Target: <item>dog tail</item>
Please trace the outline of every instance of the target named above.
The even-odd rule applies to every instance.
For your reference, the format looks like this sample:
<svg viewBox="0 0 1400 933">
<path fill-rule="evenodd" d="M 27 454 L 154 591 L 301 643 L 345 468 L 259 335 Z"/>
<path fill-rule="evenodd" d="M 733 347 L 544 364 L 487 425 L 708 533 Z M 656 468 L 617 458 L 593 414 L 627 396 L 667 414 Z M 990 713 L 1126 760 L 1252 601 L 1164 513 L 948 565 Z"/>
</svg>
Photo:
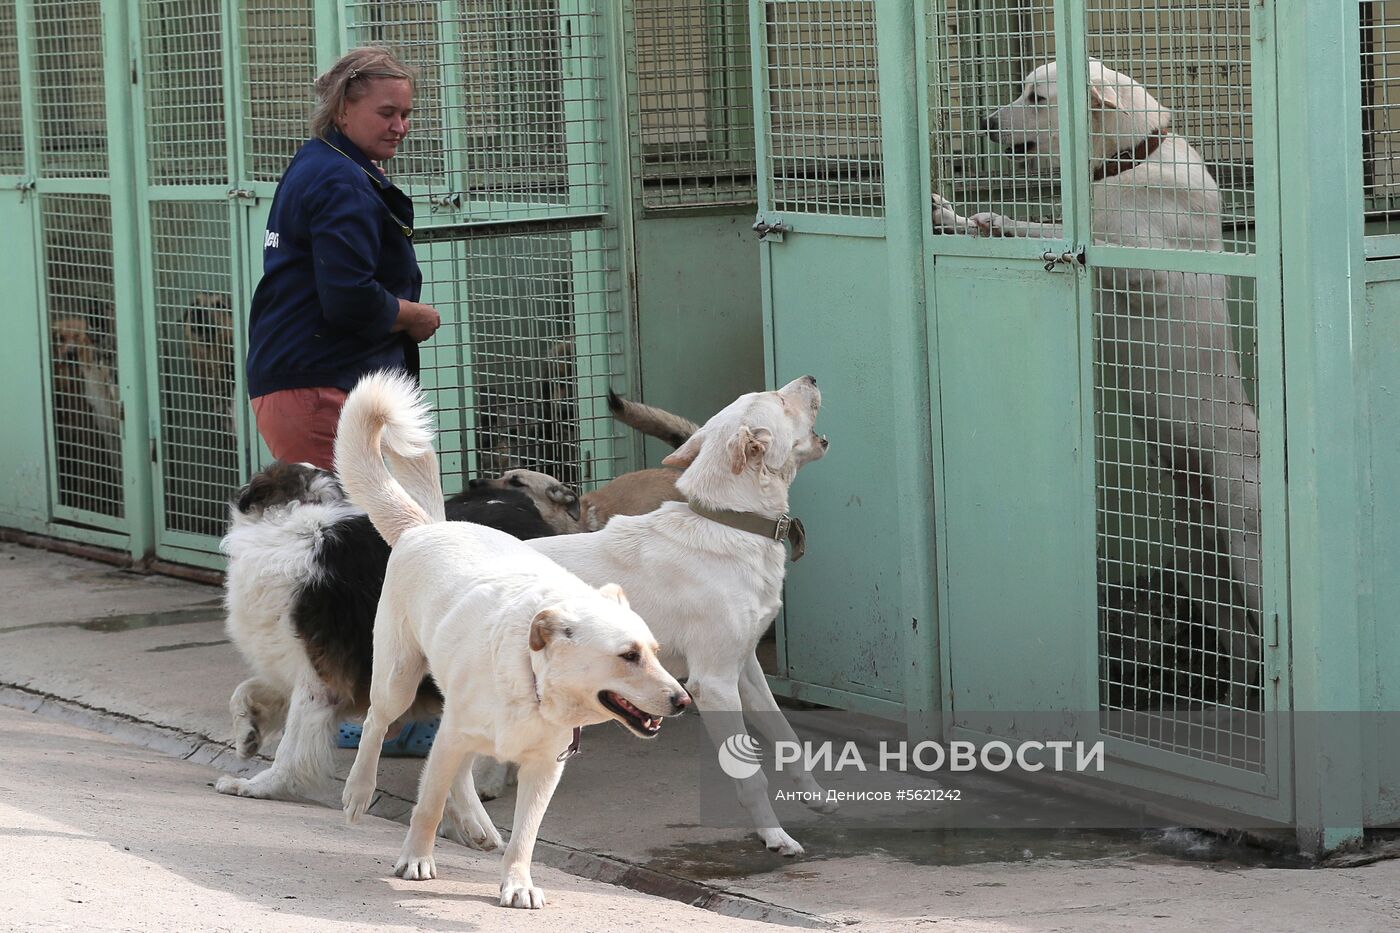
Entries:
<svg viewBox="0 0 1400 933">
<path fill-rule="evenodd" d="M 661 409 L 626 399 L 609 389 L 607 400 L 609 409 L 615 419 L 645 434 L 658 438 L 674 448 L 679 448 L 700 428 L 694 422 Z"/>
<path fill-rule="evenodd" d="M 341 412 L 335 443 L 335 461 L 341 482 L 352 501 L 366 511 L 376 529 L 391 547 L 409 528 L 446 520 L 436 455 L 432 446 L 433 430 L 428 404 L 412 379 L 405 374 L 385 371 L 364 376 L 349 395 Z"/>
</svg>

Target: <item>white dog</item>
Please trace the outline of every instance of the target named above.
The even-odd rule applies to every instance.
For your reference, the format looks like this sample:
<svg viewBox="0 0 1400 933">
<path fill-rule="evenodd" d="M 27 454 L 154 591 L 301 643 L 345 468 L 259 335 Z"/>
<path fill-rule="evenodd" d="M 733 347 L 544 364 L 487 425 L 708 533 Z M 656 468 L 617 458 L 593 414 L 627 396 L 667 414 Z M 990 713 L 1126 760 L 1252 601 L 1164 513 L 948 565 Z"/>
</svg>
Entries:
<svg viewBox="0 0 1400 933">
<path fill-rule="evenodd" d="M 408 378 L 381 372 L 364 378 L 346 400 L 336 440 L 336 461 L 345 490 L 367 513 L 392 550 L 375 621 L 370 702 L 359 750 L 342 798 L 351 822 L 366 812 L 374 792 L 380 747 L 389 726 L 412 704 L 425 671 L 431 673 L 443 695 L 443 719 L 423 771 L 418 799 L 395 873 L 412 880 L 434 878 L 433 840 L 450 794 L 466 807 L 488 849 L 501 842 L 475 792 L 469 760 L 479 753 L 519 764 L 519 785 L 512 838 L 505 854 L 500 905 L 539 909 L 545 898 L 531 880 L 530 861 L 539 825 L 570 752 L 577 750 L 580 726 L 615 720 L 642 738 L 657 735 L 663 716 L 679 714 L 691 703 L 683 687 L 658 663 L 655 638 L 616 584 L 592 588 L 510 535 L 474 523 L 446 523 L 426 403 Z M 381 452 L 419 498 L 415 500 L 385 467 Z"/>
<path fill-rule="evenodd" d="M 1176 567 L 1189 569 L 1191 595 L 1204 605 L 1227 641 L 1235 703 L 1242 702 L 1242 689 L 1257 677 L 1261 609 L 1259 521 L 1259 447 L 1256 414 L 1248 399 L 1232 339 L 1224 276 L 1107 268 L 1098 270 L 1099 324 L 1104 363 L 1118 378 L 1156 458 L 1169 469 L 1189 523 L 1181 530 Z M 1223 250 L 1219 189 L 1201 156 L 1186 139 L 1170 131 L 1170 113 L 1133 79 L 1091 60 L 1088 79 L 1094 243 L 1215 252 Z M 991 114 L 983 123 L 993 140 L 1047 174 L 1058 170 L 1060 154 L 1057 63 L 1051 62 L 1030 72 L 1017 99 Z M 992 236 L 1062 237 L 1060 225 L 1016 220 L 991 212 L 961 217 L 945 199 L 935 197 L 935 224 L 945 229 Z M 1213 591 L 1210 578 L 1218 574 L 1230 577 L 1235 597 Z M 1218 556 L 1225 566 L 1216 570 L 1208 557 Z"/>
<path fill-rule="evenodd" d="M 716 746 L 744 730 L 743 711 L 755 713 L 755 723 L 771 740 L 797 741 L 777 705 L 755 655 L 757 643 L 780 609 L 786 558 L 783 539 L 790 531 L 788 489 L 799 467 L 824 455 L 828 442 L 812 430 L 822 399 L 813 377 L 804 375 L 776 391 L 745 394 L 713 417 L 663 462 L 685 470 L 675 485 L 690 502 L 670 502 L 643 516 L 615 516 L 601 531 L 526 542 L 590 584 L 618 582 L 661 640 L 663 661 L 677 675 L 688 675 L 686 685 Z M 802 847 L 782 829 L 772 808 L 764 775 L 736 782 L 740 798 L 767 848 L 790 856 L 802 853 Z M 795 777 L 815 809 L 826 811 L 821 788 L 805 770 Z"/>
</svg>

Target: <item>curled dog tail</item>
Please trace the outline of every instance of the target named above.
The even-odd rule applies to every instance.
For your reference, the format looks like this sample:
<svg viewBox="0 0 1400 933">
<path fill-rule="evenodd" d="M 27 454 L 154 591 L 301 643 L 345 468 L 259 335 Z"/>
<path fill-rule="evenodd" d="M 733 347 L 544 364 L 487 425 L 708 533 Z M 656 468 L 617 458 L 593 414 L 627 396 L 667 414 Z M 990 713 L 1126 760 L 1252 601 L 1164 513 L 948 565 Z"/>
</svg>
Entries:
<svg viewBox="0 0 1400 933">
<path fill-rule="evenodd" d="M 405 374 L 385 370 L 364 376 L 349 395 L 341 412 L 335 443 L 335 461 L 341 482 L 352 501 L 366 511 L 376 529 L 391 547 L 409 528 L 446 520 L 436 455 L 432 447 L 433 429 L 428 405 L 414 381 Z"/>
<path fill-rule="evenodd" d="M 615 419 L 643 433 L 658 438 L 676 449 L 685 443 L 700 428 L 694 422 L 661 409 L 626 399 L 609 389 L 607 401 L 609 409 Z"/>
</svg>

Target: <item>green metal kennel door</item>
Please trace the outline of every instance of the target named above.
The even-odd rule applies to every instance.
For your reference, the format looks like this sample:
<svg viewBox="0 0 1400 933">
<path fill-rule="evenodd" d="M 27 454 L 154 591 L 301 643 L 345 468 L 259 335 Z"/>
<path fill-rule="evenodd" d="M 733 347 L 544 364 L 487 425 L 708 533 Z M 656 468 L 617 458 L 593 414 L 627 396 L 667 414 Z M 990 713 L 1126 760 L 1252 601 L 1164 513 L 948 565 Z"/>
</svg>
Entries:
<svg viewBox="0 0 1400 933">
<path fill-rule="evenodd" d="M 455 491 L 471 478 L 523 467 L 546 472 L 568 483 L 592 487 L 623 470 L 628 450 L 606 408 L 607 389 L 627 387 L 614 190 L 617 182 L 609 154 L 617 143 L 610 105 L 617 85 L 606 80 L 612 56 L 604 7 L 589 0 L 523 0 L 447 3 L 436 0 L 353 0 L 345 4 L 345 45 L 386 44 L 419 71 L 412 130 L 402 151 L 386 168 L 415 202 L 415 243 L 424 276 L 424 300 L 442 312 L 444 325 L 422 348 L 422 383 L 434 400 L 445 489 Z"/>
<path fill-rule="evenodd" d="M 801 563 L 790 565 L 778 635 L 776 691 L 822 703 L 903 718 L 907 679 L 933 675 L 905 649 L 910 625 L 932 626 L 926 615 L 909 609 L 907 593 L 918 585 L 902 572 L 902 524 L 909 522 L 893 492 L 903 468 L 888 456 L 900 446 L 907 413 L 920 407 L 900 390 L 891 351 L 901 285 L 886 274 L 892 248 L 886 204 L 915 179 L 887 175 L 887 140 L 899 138 L 903 125 L 885 118 L 902 95 L 897 54 L 910 35 L 907 11 L 871 0 L 764 0 L 751 6 L 759 177 L 758 231 L 770 386 L 778 386 L 806 373 L 816 376 L 824 398 L 818 428 L 832 439 L 828 456 L 802 470 L 792 489 L 791 508 L 806 524 L 809 548 Z M 917 353 L 908 344 L 895 352 Z"/>
<path fill-rule="evenodd" d="M 216 545 L 226 529 L 228 500 L 247 474 L 250 431 L 241 367 L 251 280 L 241 268 L 250 185 L 239 185 L 238 139 L 250 146 L 267 145 L 278 138 L 261 124 L 257 138 L 228 132 L 238 115 L 228 93 L 240 78 L 256 86 L 256 53 L 238 56 L 231 49 L 257 47 L 268 14 L 252 1 L 230 10 L 217 0 L 142 0 L 134 29 L 140 54 L 133 97 L 139 153 L 137 172 L 141 206 L 143 296 L 148 360 L 145 389 L 150 402 L 154 432 L 153 496 L 157 555 L 182 563 L 221 567 Z M 234 95 L 256 109 L 266 97 Z M 242 42 L 234 46 L 235 28 Z"/>
<path fill-rule="evenodd" d="M 1283 527 L 1281 314 L 1271 5 L 1244 0 L 988 0 L 974 5 L 931 0 L 925 18 L 931 170 L 929 286 L 942 440 L 939 541 L 947 710 L 956 729 L 983 714 L 1064 714 L 1085 739 L 1105 739 L 1115 780 L 1271 818 L 1288 816 L 1285 735 L 1270 716 L 1285 702 L 1286 601 Z M 964 218 L 992 215 L 997 237 L 949 221 L 946 204 Z M 1131 170 L 1159 147 L 1165 169 L 1147 180 Z M 1022 79 L 1052 59 L 1059 70 L 1031 84 Z M 1036 717 L 1019 716 L 1003 730 L 1035 732 Z M 1135 79 L 1171 116 L 1133 89 Z"/>
</svg>

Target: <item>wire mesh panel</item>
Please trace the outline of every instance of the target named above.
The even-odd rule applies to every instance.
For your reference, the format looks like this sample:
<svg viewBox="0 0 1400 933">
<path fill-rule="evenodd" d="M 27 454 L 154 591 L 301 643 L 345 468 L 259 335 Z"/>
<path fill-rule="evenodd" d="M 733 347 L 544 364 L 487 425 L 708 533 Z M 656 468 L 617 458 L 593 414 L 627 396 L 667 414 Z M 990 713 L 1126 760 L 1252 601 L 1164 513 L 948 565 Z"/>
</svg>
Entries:
<svg viewBox="0 0 1400 933">
<path fill-rule="evenodd" d="M 773 210 L 869 217 L 882 216 L 884 199 L 876 35 L 873 0 L 765 0 L 769 127 L 769 165 Z"/>
<path fill-rule="evenodd" d="M 107 133 L 104 80 L 101 3 L 96 0 L 33 0 L 29 6 L 35 98 L 37 106 L 39 167 L 42 175 L 52 178 L 105 177 L 107 173 Z"/>
<path fill-rule="evenodd" d="M 439 445 L 446 488 L 458 488 L 469 478 L 496 475 L 512 467 L 539 470 L 570 484 L 590 486 L 609 479 L 623 468 L 622 446 L 610 443 L 621 434 L 607 412 L 606 393 L 624 374 L 614 245 L 607 231 L 559 225 L 553 229 L 435 241 L 418 248 L 425 279 L 425 297 L 443 314 L 444 326 L 422 347 L 423 385 L 431 390 L 439 426 Z"/>
<path fill-rule="evenodd" d="M 669 0 L 634 0 L 632 24 L 634 134 L 642 205 L 647 208 L 684 207 L 715 204 L 738 205 L 756 203 L 757 191 L 750 48 L 747 0 L 713 0 L 681 5 Z"/>
<path fill-rule="evenodd" d="M 935 191 L 968 214 L 995 211 L 1028 221 L 1056 221 L 1059 217 L 1058 116 L 1054 109 L 1058 91 L 1054 77 L 1039 73 L 1033 86 L 1034 106 L 1026 109 L 1048 133 L 1043 146 L 1036 148 L 1013 127 L 995 130 L 987 122 L 997 110 L 1026 95 L 1026 78 L 1055 57 L 1054 0 L 993 0 L 972 4 L 957 0 L 939 0 L 929 7 L 930 60 L 935 63 L 929 98 Z M 942 233 L 976 234 L 972 227 L 950 227 Z"/>
<path fill-rule="evenodd" d="M 1368 221 L 1389 221 L 1400 203 L 1400 0 L 1360 0 L 1363 156 L 1362 175 L 1366 201 L 1365 216 Z M 1384 228 L 1368 228 L 1368 232 L 1389 232 Z"/>
<path fill-rule="evenodd" d="M 58 504 L 119 519 L 124 513 L 121 450 L 122 410 L 117 373 L 110 203 L 105 196 L 44 194 L 40 200 L 51 349 L 51 383 Z"/>
<path fill-rule="evenodd" d="M 1088 151 L 1103 190 L 1095 197 L 1093 226 L 1097 240 L 1116 240 L 1131 232 L 1135 245 L 1172 249 L 1252 251 L 1253 192 L 1252 145 L 1251 0 L 1087 0 L 1086 11 L 1088 31 L 1089 77 Z M 1221 235 L 1196 229 L 1204 201 L 1204 211 L 1218 216 Z M 1124 189 L 1144 188 L 1160 192 L 1150 209 Z"/>
<path fill-rule="evenodd" d="M 24 171 L 24 136 L 22 122 L 21 85 L 18 65 L 19 53 L 16 10 L 13 0 L 0 0 L 0 58 L 12 64 L 0 77 L 0 174 L 17 174 Z"/>
<path fill-rule="evenodd" d="M 414 124 L 404 151 L 390 166 L 397 184 L 409 186 L 431 212 L 455 211 L 469 219 L 499 220 L 553 213 L 597 213 L 606 207 L 599 152 L 605 133 L 600 47 L 602 43 L 600 14 L 592 4 L 561 4 L 555 0 L 458 0 L 454 3 L 355 1 L 347 4 L 351 44 L 383 44 L 420 69 Z"/>
<path fill-rule="evenodd" d="M 441 15 L 447 6 L 438 0 L 404 0 L 400 2 L 359 2 L 349 4 L 351 45 L 382 45 L 393 50 L 403 62 L 416 70 L 411 130 L 388 168 L 392 170 L 395 184 L 406 189 L 426 188 L 430 194 L 448 191 L 445 129 L 448 119 L 444 96 L 452 83 L 445 70 L 458 56 L 451 16 Z"/>
<path fill-rule="evenodd" d="M 228 179 L 224 92 L 221 10 L 220 0 L 145 0 L 141 7 L 148 165 L 147 181 L 152 184 L 222 183 Z"/>
<path fill-rule="evenodd" d="M 245 103 L 243 137 L 245 177 L 255 181 L 277 181 L 295 152 L 309 134 L 308 118 L 314 104 L 313 84 L 317 75 L 313 0 L 242 0 L 239 25 L 243 57 L 242 90 Z"/>
<path fill-rule="evenodd" d="M 224 533 L 228 498 L 240 481 L 235 419 L 235 384 L 234 315 L 232 310 L 229 207 L 223 202 L 155 201 L 151 205 L 152 261 L 160 421 L 160 471 L 163 493 L 164 529 L 216 537 Z"/>
<path fill-rule="evenodd" d="M 1259 433 L 1255 415 L 1257 327 L 1254 288 L 1251 279 L 1194 273 L 1101 269 L 1096 290 L 1096 445 L 1099 511 L 1101 703 L 1105 710 L 1141 713 L 1120 721 L 1119 735 L 1237 767 L 1261 769 L 1260 750 L 1245 727 L 1248 713 L 1261 710 L 1263 635 L 1260 616 Z M 1177 731 L 1193 710 L 1207 708 L 1241 715 L 1192 723 L 1193 729 Z"/>
</svg>

